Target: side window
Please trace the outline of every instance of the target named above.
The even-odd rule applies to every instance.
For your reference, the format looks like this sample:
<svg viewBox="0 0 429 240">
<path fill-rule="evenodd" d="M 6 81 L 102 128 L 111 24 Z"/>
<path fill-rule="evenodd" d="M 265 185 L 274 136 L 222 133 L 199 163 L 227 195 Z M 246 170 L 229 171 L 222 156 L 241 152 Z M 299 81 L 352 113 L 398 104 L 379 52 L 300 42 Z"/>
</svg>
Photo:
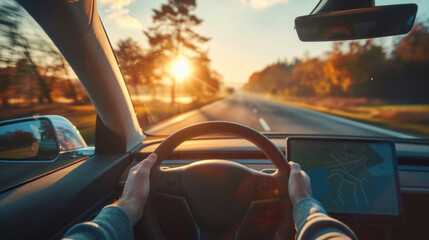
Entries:
<svg viewBox="0 0 429 240">
<path fill-rule="evenodd" d="M 0 121 L 40 115 L 59 115 L 66 118 L 75 125 L 88 145 L 93 145 L 94 139 L 96 113 L 86 93 L 75 74 L 65 59 L 37 22 L 14 0 L 1 0 L 0 5 Z"/>
</svg>

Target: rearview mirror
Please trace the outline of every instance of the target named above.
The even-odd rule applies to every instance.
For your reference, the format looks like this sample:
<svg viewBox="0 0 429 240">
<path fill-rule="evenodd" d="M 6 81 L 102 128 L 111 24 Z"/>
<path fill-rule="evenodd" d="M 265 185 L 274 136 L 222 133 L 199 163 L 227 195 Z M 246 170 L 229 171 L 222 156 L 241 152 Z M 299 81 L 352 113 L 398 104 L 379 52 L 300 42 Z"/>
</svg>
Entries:
<svg viewBox="0 0 429 240">
<path fill-rule="evenodd" d="M 362 8 L 348 10 L 327 12 L 315 14 L 311 14 L 307 16 L 301 16 L 295 19 L 295 27 L 301 41 L 325 41 L 350 40 L 390 36 L 408 33 L 411 29 L 414 23 L 417 11 L 417 4 L 403 4 L 397 5 Z"/>
</svg>

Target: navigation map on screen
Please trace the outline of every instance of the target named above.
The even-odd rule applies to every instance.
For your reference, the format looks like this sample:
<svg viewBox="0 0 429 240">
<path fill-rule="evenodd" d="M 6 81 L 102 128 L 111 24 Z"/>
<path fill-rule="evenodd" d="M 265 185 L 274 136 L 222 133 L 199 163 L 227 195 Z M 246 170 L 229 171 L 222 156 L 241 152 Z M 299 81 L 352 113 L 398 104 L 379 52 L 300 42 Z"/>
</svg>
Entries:
<svg viewBox="0 0 429 240">
<path fill-rule="evenodd" d="M 399 215 L 398 193 L 395 175 L 393 148 L 392 144 L 388 142 L 371 142 L 320 140 L 305 140 L 293 139 L 288 142 L 288 160 L 296 162 L 300 164 L 303 170 L 307 172 L 311 179 L 313 195 L 315 198 L 322 202 L 328 212 L 335 213 L 362 214 L 381 215 Z"/>
</svg>

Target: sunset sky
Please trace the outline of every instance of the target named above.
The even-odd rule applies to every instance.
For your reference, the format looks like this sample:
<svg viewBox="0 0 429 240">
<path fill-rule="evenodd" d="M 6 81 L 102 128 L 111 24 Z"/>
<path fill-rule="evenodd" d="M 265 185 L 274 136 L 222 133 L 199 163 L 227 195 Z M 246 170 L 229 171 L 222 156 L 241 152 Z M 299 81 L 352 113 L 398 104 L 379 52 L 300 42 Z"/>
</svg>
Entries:
<svg viewBox="0 0 429 240">
<path fill-rule="evenodd" d="M 319 0 L 197 0 L 197 7 L 194 13 L 205 21 L 196 29 L 199 33 L 212 38 L 202 49 L 209 49 L 209 55 L 212 60 L 212 67 L 223 75 L 227 86 L 239 86 L 248 81 L 249 76 L 254 72 L 262 69 L 267 65 L 286 58 L 290 60 L 296 57 L 311 56 L 319 56 L 333 45 L 329 42 L 321 43 L 304 43 L 299 40 L 294 29 L 294 19 L 298 16 L 309 14 Z M 146 41 L 142 31 L 152 25 L 152 9 L 159 7 L 168 0 L 100 0 L 98 4 L 100 15 L 114 47 L 118 40 L 129 36 L 143 44 L 147 48 Z M 376 0 L 376 5 L 411 3 L 417 3 L 419 7 L 418 14 L 418 19 L 424 20 L 429 18 L 429 0 Z M 384 43 L 391 42 L 391 38 L 383 38 Z"/>
</svg>

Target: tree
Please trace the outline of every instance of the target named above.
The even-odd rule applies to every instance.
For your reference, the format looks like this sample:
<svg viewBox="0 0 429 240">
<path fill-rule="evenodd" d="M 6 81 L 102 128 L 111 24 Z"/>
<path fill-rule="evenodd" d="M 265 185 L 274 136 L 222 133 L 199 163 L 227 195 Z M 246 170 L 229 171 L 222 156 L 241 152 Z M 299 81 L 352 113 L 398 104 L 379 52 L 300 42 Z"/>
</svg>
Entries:
<svg viewBox="0 0 429 240">
<path fill-rule="evenodd" d="M 3 56 L 8 56 L 7 59 L 2 60 L 8 65 L 12 65 L 21 61 L 21 66 L 24 62 L 29 68 L 28 74 L 31 74 L 37 82 L 39 91 L 38 98 L 39 103 L 43 103 L 45 99 L 48 103 L 52 103 L 52 99 L 50 95 L 50 90 L 46 81 L 39 72 L 39 67 L 33 59 L 32 54 L 35 50 L 30 44 L 29 36 L 22 32 L 23 19 L 25 19 L 25 13 L 19 4 L 13 1 L 9 1 L 0 6 L 0 13 L 1 17 L 0 26 L 2 29 L 1 33 L 6 45 L 5 47 L 9 52 Z M 7 99 L 2 100 L 7 102 Z M 11 79 L 8 80 L 10 84 Z M 1 46 L 2 49 L 5 46 Z M 25 61 L 22 61 L 24 57 Z"/>
<path fill-rule="evenodd" d="M 17 19 L 19 19 L 19 9 L 17 3 L 3 3 L 0 7 L 0 52 L 0 61 L 1 65 L 0 78 L 1 83 L 0 84 L 1 88 L 0 94 L 2 99 L 2 103 L 3 107 L 9 107 L 9 100 L 13 95 L 14 90 L 17 88 L 14 80 L 15 70 L 15 63 L 21 55 L 17 47 L 16 41 L 16 37 L 18 28 L 18 24 Z"/>
<path fill-rule="evenodd" d="M 118 61 L 122 72 L 126 82 L 133 87 L 135 94 L 139 96 L 139 86 L 143 84 L 148 82 L 150 78 L 145 78 L 145 71 L 147 67 L 146 62 L 146 58 L 142 49 L 138 42 L 130 38 L 127 38 L 123 40 L 119 40 L 117 44 L 118 48 L 115 50 Z"/>
<path fill-rule="evenodd" d="M 175 99 L 175 79 L 169 73 L 166 68 L 172 60 L 177 59 L 183 56 L 189 59 L 202 54 L 199 45 L 209 41 L 209 38 L 203 36 L 197 33 L 192 28 L 199 25 L 204 21 L 191 12 L 196 9 L 196 4 L 195 0 L 169 0 L 167 4 L 163 4 L 159 10 L 154 9 L 152 18 L 153 22 L 153 26 L 146 31 L 143 32 L 148 39 L 151 50 L 151 55 L 157 57 L 153 59 L 155 66 L 153 70 L 155 72 L 160 72 L 162 73 L 157 75 L 167 76 L 172 80 L 171 95 L 171 102 L 174 103 Z"/>
<path fill-rule="evenodd" d="M 79 102 L 78 91 L 75 86 L 72 79 L 71 78 L 69 69 L 66 60 L 58 50 L 51 48 L 51 44 L 45 44 L 47 45 L 49 49 L 47 53 L 54 58 L 54 61 L 56 61 L 56 64 L 53 64 L 52 67 L 53 72 L 53 76 L 58 76 L 56 77 L 62 76 L 61 80 L 67 84 L 69 88 L 62 88 L 64 93 L 64 97 L 71 98 L 75 104 Z"/>
<path fill-rule="evenodd" d="M 0 90 L 1 88 L 0 94 L 0 98 L 2 101 L 2 107 L 5 108 L 9 107 L 9 97 L 13 95 L 13 92 L 12 77 L 14 74 L 15 70 L 16 69 L 11 67 L 8 67 L 4 68 L 0 68 Z"/>
<path fill-rule="evenodd" d="M 244 89 L 248 91 L 259 92 L 265 92 L 270 91 L 271 86 L 274 85 L 280 90 L 291 87 L 293 85 L 291 77 L 291 72 L 295 65 L 296 65 L 300 62 L 296 59 L 291 64 L 286 61 L 282 62 L 278 62 L 270 65 L 260 72 L 256 72 L 250 76 L 248 84 L 245 85 Z"/>
<path fill-rule="evenodd" d="M 366 97 L 370 96 L 370 93 L 376 91 L 374 82 L 370 79 L 375 79 L 380 80 L 379 76 L 382 70 L 385 70 L 387 58 L 382 47 L 374 44 L 373 40 L 367 40 L 363 41 L 351 41 L 348 46 L 348 51 L 342 51 L 341 49 L 344 43 L 334 43 L 332 51 L 328 53 L 329 58 L 327 59 L 325 68 L 326 74 L 330 80 L 332 87 L 329 95 L 344 95 L 360 97 Z"/>
<path fill-rule="evenodd" d="M 222 76 L 218 72 L 211 70 L 210 65 L 210 60 L 207 53 L 201 53 L 200 55 L 195 57 L 192 59 L 193 73 L 189 80 L 188 85 L 189 90 L 194 96 L 198 98 L 202 98 L 206 94 L 212 95 L 218 92 L 219 90 L 222 79 Z"/>
<path fill-rule="evenodd" d="M 415 25 L 409 34 L 401 39 L 398 44 L 395 50 L 395 56 L 405 61 L 412 62 L 416 64 L 422 65 L 428 62 L 429 58 L 429 28 L 423 23 L 416 23 Z"/>
<path fill-rule="evenodd" d="M 324 61 L 318 58 L 312 58 L 305 61 L 301 62 L 293 68 L 291 77 L 293 82 L 299 86 L 299 90 L 297 94 L 305 96 L 312 95 L 322 96 L 326 95 L 330 93 L 331 85 L 328 77 L 324 69 L 325 63 Z"/>
<path fill-rule="evenodd" d="M 374 44 L 372 40 L 364 41 L 352 41 L 347 46 L 341 42 L 337 42 L 333 44 L 332 50 L 322 57 L 311 58 L 307 58 L 302 61 L 296 60 L 290 64 L 279 62 L 266 67 L 263 71 L 252 75 L 249 80 L 249 82 L 246 86 L 246 90 L 250 90 L 262 92 L 270 91 L 269 86 L 276 86 L 284 95 L 319 96 L 367 96 L 369 86 L 373 87 L 375 84 L 369 84 L 371 77 L 377 77 L 380 73 L 380 71 L 385 69 L 386 56 L 382 47 Z"/>
<path fill-rule="evenodd" d="M 404 37 L 400 39 L 395 49 L 392 64 L 394 71 L 388 73 L 388 77 L 392 80 L 389 83 L 389 97 L 397 99 L 404 98 L 408 99 L 408 101 L 412 100 L 415 102 L 429 102 L 427 91 L 429 87 L 429 70 L 427 66 L 429 65 L 429 21 L 416 23 L 410 33 Z"/>
</svg>

